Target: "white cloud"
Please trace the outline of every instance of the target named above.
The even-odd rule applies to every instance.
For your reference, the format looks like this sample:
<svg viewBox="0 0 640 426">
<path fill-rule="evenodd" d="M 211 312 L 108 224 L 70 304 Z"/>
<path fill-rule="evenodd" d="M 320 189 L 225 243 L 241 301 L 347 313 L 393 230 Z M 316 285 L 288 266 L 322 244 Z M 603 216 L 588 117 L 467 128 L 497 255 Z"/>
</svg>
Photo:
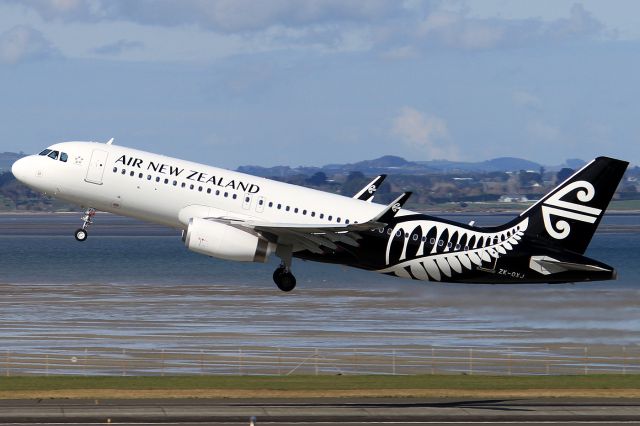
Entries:
<svg viewBox="0 0 640 426">
<path fill-rule="evenodd" d="M 436 10 L 426 16 L 424 20 L 418 25 L 414 35 L 416 42 L 426 47 L 431 46 L 444 46 L 449 48 L 466 49 L 470 50 L 525 46 L 542 42 L 555 42 L 582 37 L 586 38 L 604 35 L 604 25 L 599 21 L 580 4 L 574 4 L 569 11 L 569 16 L 548 21 L 538 18 L 515 19 L 495 18 L 480 18 L 469 16 L 468 10 L 464 9 L 457 11 Z"/>
<path fill-rule="evenodd" d="M 10 64 L 14 64 L 27 61 L 36 60 L 58 56 L 58 52 L 42 34 L 42 33 L 28 26 L 20 25 L 0 34 L 0 63 Z"/>
<path fill-rule="evenodd" d="M 541 121 L 538 120 L 527 123 L 526 128 L 527 133 L 533 141 L 538 141 L 542 143 L 547 142 L 559 142 L 561 139 L 561 133 L 560 129 L 556 126 L 551 125 Z"/>
<path fill-rule="evenodd" d="M 528 91 L 524 90 L 517 90 L 512 93 L 512 97 L 513 103 L 517 106 L 529 109 L 536 110 L 540 110 L 542 106 L 542 102 L 540 98 L 534 94 Z"/>
<path fill-rule="evenodd" d="M 393 120 L 392 134 L 397 137 L 406 145 L 416 151 L 423 152 L 431 159 L 458 159 L 458 150 L 456 146 L 449 142 L 449 131 L 445 120 L 437 116 L 423 113 L 411 107 L 403 107 L 400 112 Z"/>
<path fill-rule="evenodd" d="M 236 32 L 259 31 L 275 26 L 296 27 L 327 23 L 370 21 L 385 19 L 404 10 L 402 2 L 394 0 L 272 0 L 268 1 L 242 0 L 56 0 L 10 0 L 34 10 L 45 20 L 93 22 L 105 20 L 116 20 L 129 21 L 144 25 L 172 26 L 183 25 L 194 25 L 219 32 Z"/>
<path fill-rule="evenodd" d="M 139 49 L 143 48 L 144 44 L 140 42 L 136 41 L 126 40 L 122 39 L 112 43 L 111 43 L 92 49 L 92 53 L 93 52 L 100 55 L 119 55 L 127 51 Z"/>
</svg>

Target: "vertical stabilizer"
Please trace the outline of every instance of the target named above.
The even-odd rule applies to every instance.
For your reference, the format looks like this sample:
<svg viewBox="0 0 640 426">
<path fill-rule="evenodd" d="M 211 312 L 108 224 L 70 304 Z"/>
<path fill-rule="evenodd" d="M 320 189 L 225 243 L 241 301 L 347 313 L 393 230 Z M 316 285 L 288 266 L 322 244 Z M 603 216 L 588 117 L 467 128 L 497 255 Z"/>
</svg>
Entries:
<svg viewBox="0 0 640 426">
<path fill-rule="evenodd" d="M 555 245 L 577 253 L 583 254 L 588 246 L 621 179 L 629 163 L 623 161 L 606 157 L 598 157 L 581 169 L 527 210 L 520 215 L 520 219 L 524 217 L 529 217 L 529 226 L 526 232 L 527 236 L 547 241 Z"/>
</svg>

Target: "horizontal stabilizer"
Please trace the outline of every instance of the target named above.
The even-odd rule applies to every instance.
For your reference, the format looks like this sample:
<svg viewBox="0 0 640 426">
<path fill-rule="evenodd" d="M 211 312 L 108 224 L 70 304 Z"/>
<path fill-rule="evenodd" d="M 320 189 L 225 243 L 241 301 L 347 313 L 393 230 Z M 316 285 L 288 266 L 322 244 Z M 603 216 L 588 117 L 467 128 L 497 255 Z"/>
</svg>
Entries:
<svg viewBox="0 0 640 426">
<path fill-rule="evenodd" d="M 529 267 L 534 270 L 544 275 L 548 275 L 562 272 L 571 271 L 598 272 L 607 271 L 607 269 L 598 266 L 585 264 L 573 263 L 560 261 L 548 256 L 531 256 Z"/>
</svg>

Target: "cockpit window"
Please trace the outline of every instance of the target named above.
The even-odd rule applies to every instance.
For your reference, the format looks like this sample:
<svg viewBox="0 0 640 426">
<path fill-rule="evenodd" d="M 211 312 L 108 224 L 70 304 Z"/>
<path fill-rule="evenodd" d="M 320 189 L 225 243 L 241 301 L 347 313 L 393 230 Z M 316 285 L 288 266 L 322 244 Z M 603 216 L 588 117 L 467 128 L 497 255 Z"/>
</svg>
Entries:
<svg viewBox="0 0 640 426">
<path fill-rule="evenodd" d="M 51 151 L 48 155 L 48 157 L 53 159 L 56 160 L 58 159 L 59 152 L 57 151 Z"/>
<path fill-rule="evenodd" d="M 50 149 L 46 149 L 39 153 L 40 156 L 44 156 L 48 155 L 51 151 Z"/>
<path fill-rule="evenodd" d="M 68 157 L 67 153 L 62 152 L 61 154 L 60 152 L 60 161 L 65 162 L 67 162 L 68 158 Z"/>
</svg>

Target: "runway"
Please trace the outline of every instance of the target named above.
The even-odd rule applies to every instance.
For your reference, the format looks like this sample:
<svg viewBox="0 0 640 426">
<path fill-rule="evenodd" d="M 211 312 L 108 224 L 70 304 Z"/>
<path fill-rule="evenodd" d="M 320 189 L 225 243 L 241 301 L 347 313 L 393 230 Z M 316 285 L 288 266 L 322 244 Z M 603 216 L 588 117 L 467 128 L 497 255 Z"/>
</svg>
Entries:
<svg viewBox="0 0 640 426">
<path fill-rule="evenodd" d="M 634 399 L 420 399 L 407 398 L 387 399 L 345 399 L 230 399 L 112 400 L 8 400 L 0 401 L 0 424 L 36 424 L 43 425 L 66 424 L 132 424 L 194 425 L 198 424 L 235 425 L 250 425 L 252 418 L 254 425 L 332 425 L 336 424 L 361 425 L 387 424 L 402 425 L 427 424 L 431 425 L 464 424 L 526 424 L 530 425 L 583 424 L 615 425 L 620 424 L 637 424 L 640 420 L 640 400 Z"/>
</svg>

